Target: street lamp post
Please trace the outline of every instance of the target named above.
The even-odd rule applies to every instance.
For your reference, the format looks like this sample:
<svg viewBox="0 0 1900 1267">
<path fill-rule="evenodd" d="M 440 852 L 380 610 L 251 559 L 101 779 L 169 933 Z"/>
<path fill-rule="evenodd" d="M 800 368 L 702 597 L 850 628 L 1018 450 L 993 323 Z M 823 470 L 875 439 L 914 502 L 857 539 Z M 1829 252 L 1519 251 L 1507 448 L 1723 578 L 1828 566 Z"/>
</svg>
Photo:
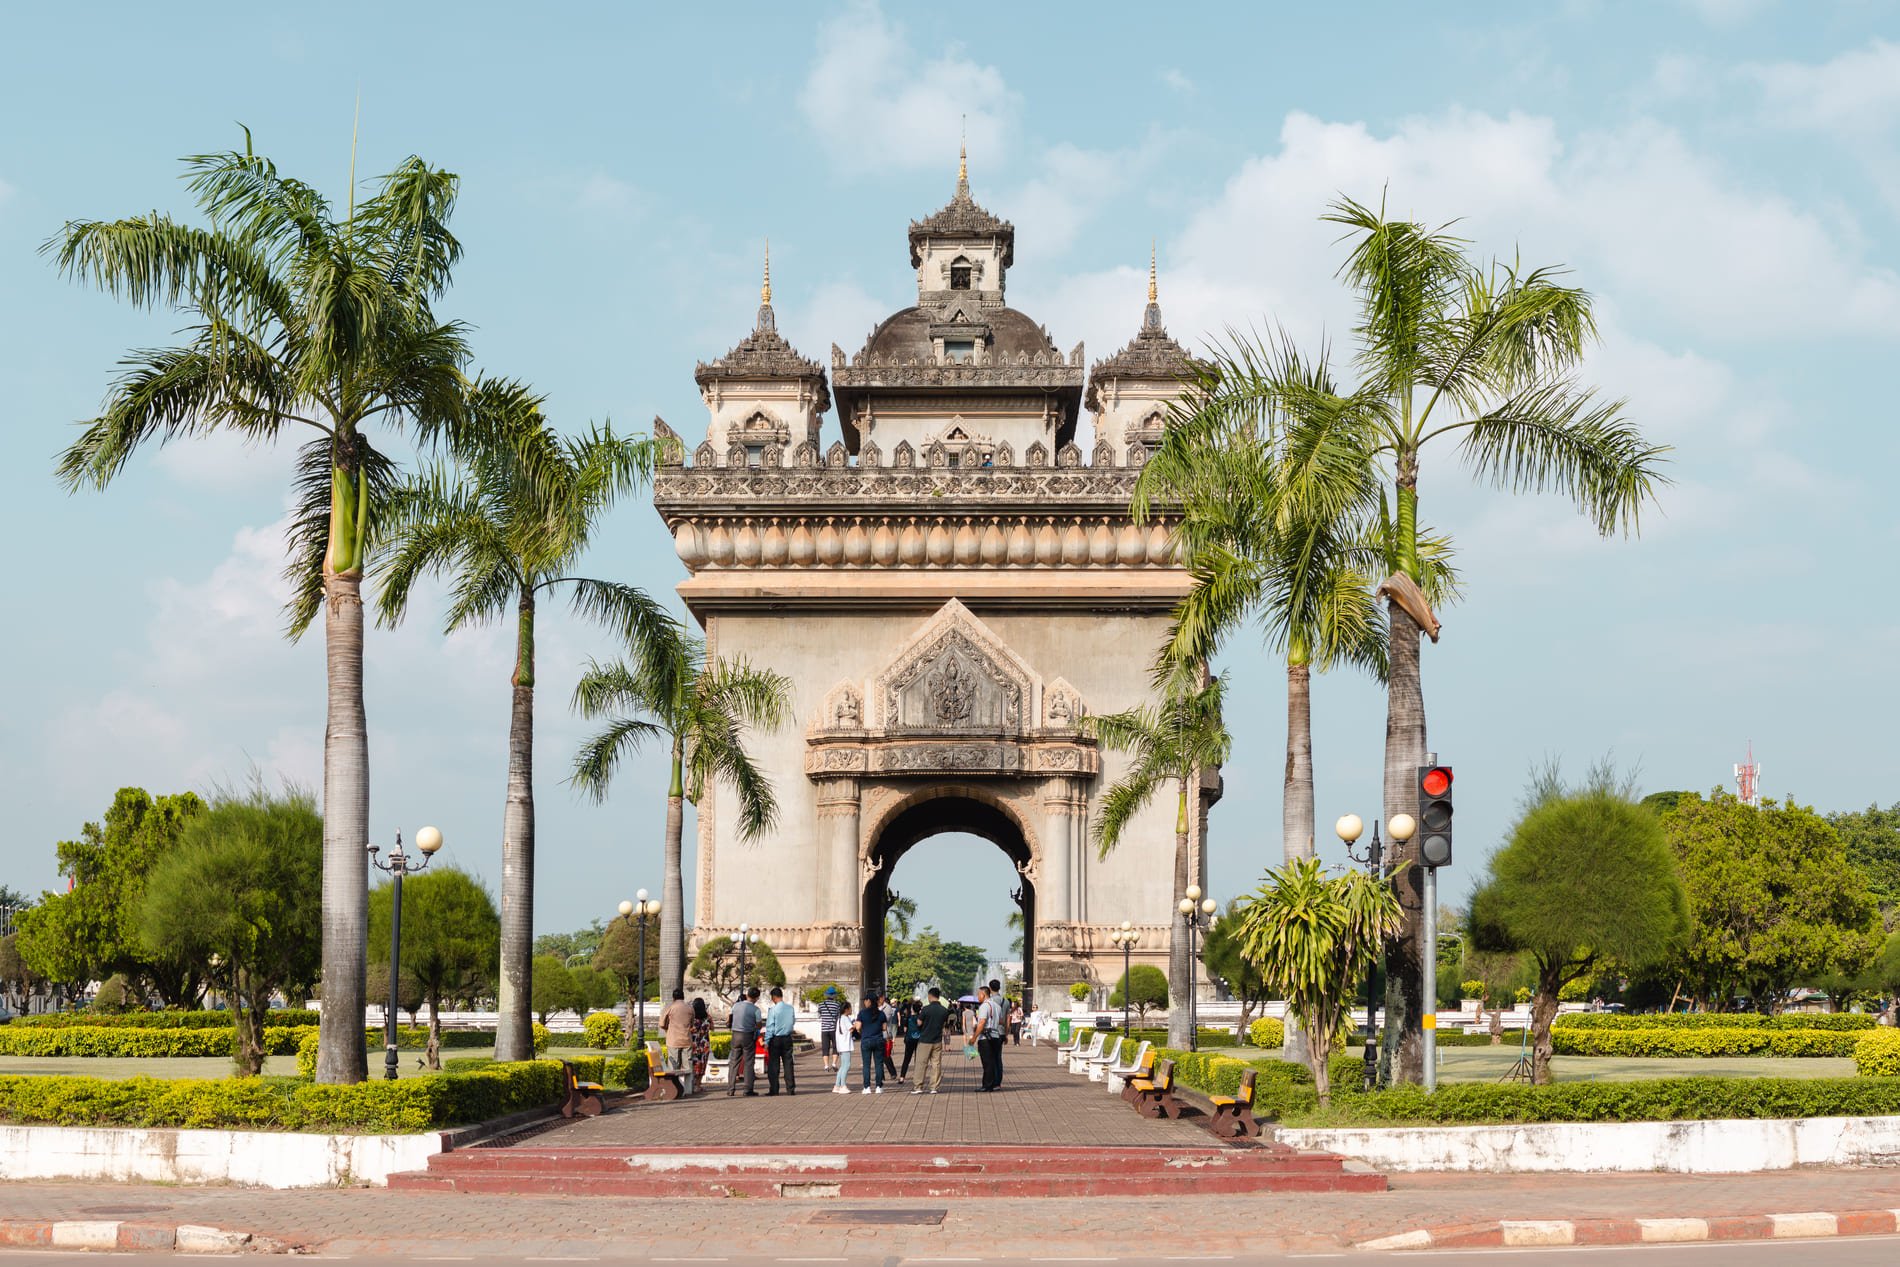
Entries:
<svg viewBox="0 0 1900 1267">
<path fill-rule="evenodd" d="M 1124 974 L 1122 986 L 1124 997 L 1124 1039 L 1131 1037 L 1130 1018 L 1130 1008 L 1132 1000 L 1131 951 L 1140 939 L 1140 931 L 1132 926 L 1132 922 L 1124 920 L 1119 929 L 1113 930 L 1110 935 L 1112 942 L 1121 946 L 1124 956 Z"/>
<path fill-rule="evenodd" d="M 397 1026 L 402 890 L 404 875 L 424 870 L 443 843 L 442 833 L 433 826 L 425 826 L 416 832 L 415 843 L 423 856 L 420 863 L 413 863 L 404 852 L 400 831 L 387 861 L 378 859 L 378 846 L 372 843 L 367 846 L 372 865 L 393 876 L 391 945 L 389 963 L 388 999 L 385 1018 L 385 1078 L 394 1081 L 398 1076 L 398 1049 Z"/>
<path fill-rule="evenodd" d="M 646 1035 L 644 1018 L 646 939 L 647 922 L 650 917 L 657 916 L 661 909 L 660 899 L 649 899 L 647 890 L 639 889 L 634 900 L 623 900 L 618 907 L 619 914 L 624 918 L 637 923 L 638 933 L 637 977 L 637 1040 L 640 1047 L 644 1048 Z"/>
<path fill-rule="evenodd" d="M 1198 1050 L 1197 993 L 1197 976 L 1198 952 L 1196 948 L 1197 936 L 1205 930 L 1219 904 L 1211 896 L 1203 898 L 1200 886 L 1189 884 L 1177 907 L 1187 927 L 1188 947 L 1188 983 L 1189 1051 Z"/>
<path fill-rule="evenodd" d="M 1370 875 L 1383 876 L 1383 849 L 1377 822 L 1373 826 L 1373 837 L 1362 854 L 1353 848 L 1363 833 L 1364 823 L 1356 814 L 1347 814 L 1336 820 L 1335 831 L 1344 844 L 1349 858 L 1365 864 Z M 1378 1084 L 1376 1030 L 1376 967 L 1368 967 L 1366 990 L 1366 1043 L 1364 1057 L 1364 1090 L 1371 1092 Z"/>
</svg>

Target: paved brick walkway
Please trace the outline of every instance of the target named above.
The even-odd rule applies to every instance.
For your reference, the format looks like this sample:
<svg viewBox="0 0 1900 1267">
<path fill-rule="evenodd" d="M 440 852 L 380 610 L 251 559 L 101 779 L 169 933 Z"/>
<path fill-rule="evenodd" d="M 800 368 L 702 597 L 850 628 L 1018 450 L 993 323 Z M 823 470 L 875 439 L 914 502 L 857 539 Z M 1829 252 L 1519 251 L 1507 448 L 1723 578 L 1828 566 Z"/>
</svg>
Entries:
<svg viewBox="0 0 1900 1267">
<path fill-rule="evenodd" d="M 597 1118 L 568 1122 L 523 1141 L 538 1148 L 691 1145 L 823 1145 L 863 1143 L 1026 1144 L 1098 1146 L 1206 1147 L 1211 1141 L 1205 1130 L 1191 1120 L 1155 1121 L 1144 1119 L 1104 1086 L 1057 1066 L 1051 1047 L 1014 1046 L 1005 1049 L 1003 1091 L 978 1094 L 979 1066 L 954 1048 L 939 1095 L 911 1095 L 912 1085 L 888 1083 L 880 1096 L 859 1094 L 859 1068 L 853 1063 L 850 1095 L 832 1094 L 834 1079 L 814 1053 L 798 1062 L 798 1095 L 768 1097 L 761 1081 L 758 1098 L 728 1097 L 719 1085 L 686 1100 L 664 1103 L 635 1102 Z"/>
</svg>

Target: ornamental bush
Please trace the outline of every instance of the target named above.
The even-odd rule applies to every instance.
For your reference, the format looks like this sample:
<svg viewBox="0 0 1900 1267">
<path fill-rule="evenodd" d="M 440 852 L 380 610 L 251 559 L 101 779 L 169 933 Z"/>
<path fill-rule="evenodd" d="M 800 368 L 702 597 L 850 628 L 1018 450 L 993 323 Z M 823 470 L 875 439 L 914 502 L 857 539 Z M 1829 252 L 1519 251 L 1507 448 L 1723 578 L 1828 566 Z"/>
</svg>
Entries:
<svg viewBox="0 0 1900 1267">
<path fill-rule="evenodd" d="M 602 1083 L 611 1087 L 624 1087 L 630 1091 L 640 1091 L 645 1089 L 649 1079 L 647 1058 L 644 1052 L 604 1058 Z"/>
<path fill-rule="evenodd" d="M 47 1123 L 56 1125 L 298 1130 L 355 1133 L 407 1133 L 481 1121 L 557 1102 L 561 1096 L 559 1065 L 552 1062 L 522 1062 L 475 1072 L 340 1085 L 318 1085 L 277 1078 L 177 1079 L 103 1079 L 72 1076 L 0 1076 L 0 1120 L 12 1123 Z"/>
<path fill-rule="evenodd" d="M 1886 1028 L 1863 1034 L 1858 1038 L 1853 1052 L 1858 1073 L 1865 1077 L 1900 1077 L 1900 1029 Z"/>
<path fill-rule="evenodd" d="M 1876 1019 L 1872 1015 L 1847 1013 L 1790 1013 L 1770 1017 L 1755 1013 L 1685 1013 L 1651 1014 L 1578 1013 L 1560 1015 L 1554 1023 L 1557 1028 L 1584 1030 L 1649 1029 L 1741 1029 L 1863 1031 L 1876 1027 Z"/>
<path fill-rule="evenodd" d="M 1335 1098 L 1334 1109 L 1353 1120 L 1363 1122 L 1459 1123 L 1570 1122 L 1788 1118 L 1845 1116 L 1856 1117 L 1900 1114 L 1900 1077 L 1865 1077 L 1834 1079 L 1723 1078 L 1656 1079 L 1625 1082 L 1568 1082 L 1539 1086 L 1519 1084 L 1450 1084 L 1429 1095 L 1415 1085 L 1396 1086 L 1370 1095 L 1355 1091 Z"/>
<path fill-rule="evenodd" d="M 1553 1051 L 1557 1054 L 1587 1056 L 1692 1058 L 1696 1057 L 1771 1056 L 1810 1057 L 1853 1055 L 1858 1035 L 1854 1032 L 1751 1028 L 1716 1026 L 1712 1027 L 1625 1029 L 1580 1029 L 1565 1027 L 1552 1030 Z"/>
<path fill-rule="evenodd" d="M 299 1041 L 297 1049 L 297 1071 L 300 1078 L 315 1079 L 319 1045 L 319 1033 L 313 1030 L 302 1037 Z"/>
<path fill-rule="evenodd" d="M 624 1028 L 618 1016 L 610 1012 L 594 1012 L 585 1017 L 583 1033 L 588 1047 L 603 1050 L 622 1046 L 625 1040 Z"/>
<path fill-rule="evenodd" d="M 0 1055 L 51 1057 L 159 1058 L 233 1056 L 236 1034 L 227 1014 L 222 1028 L 79 1026 L 15 1029 L 12 1024 L 0 1028 Z M 265 1054 L 292 1054 L 304 1036 L 316 1032 L 313 1026 L 269 1026 L 264 1029 Z"/>
<path fill-rule="evenodd" d="M 1263 1017 L 1252 1021 L 1248 1029 L 1247 1040 L 1249 1044 L 1256 1047 L 1273 1049 L 1284 1046 L 1285 1036 L 1284 1023 L 1279 1019 Z"/>
<path fill-rule="evenodd" d="M 546 1052 L 550 1044 L 550 1032 L 545 1025 L 538 1021 L 532 1023 L 531 1031 L 532 1035 L 532 1045 L 534 1053 L 539 1056 Z"/>
<path fill-rule="evenodd" d="M 232 1013 L 224 1010 L 169 1011 L 104 1014 L 85 1012 L 68 1012 L 18 1016 L 8 1024 L 7 1029 L 107 1028 L 231 1029 L 233 1025 Z M 272 1009 L 266 1016 L 267 1025 L 277 1027 L 315 1026 L 319 1024 L 319 1013 L 314 1009 Z"/>
</svg>

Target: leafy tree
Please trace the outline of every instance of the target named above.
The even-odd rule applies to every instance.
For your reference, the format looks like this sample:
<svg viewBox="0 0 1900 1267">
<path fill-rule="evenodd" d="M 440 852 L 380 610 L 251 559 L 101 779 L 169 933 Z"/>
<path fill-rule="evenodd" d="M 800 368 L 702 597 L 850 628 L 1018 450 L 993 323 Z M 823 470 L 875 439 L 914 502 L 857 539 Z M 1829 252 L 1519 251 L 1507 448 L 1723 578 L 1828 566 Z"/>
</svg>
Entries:
<svg viewBox="0 0 1900 1267">
<path fill-rule="evenodd" d="M 20 954 L 35 975 L 53 981 L 79 983 L 123 973 L 149 984 L 169 1006 L 195 1005 L 203 993 L 203 977 L 197 965 L 152 954 L 140 935 L 140 910 L 150 875 L 161 860 L 175 849 L 187 824 L 206 809 L 204 801 L 191 792 L 154 798 L 140 788 L 123 788 L 115 796 L 101 823 L 85 823 L 78 840 L 56 846 L 60 872 L 70 878 L 71 889 L 65 894 L 46 893 L 38 907 L 19 916 Z"/>
<path fill-rule="evenodd" d="M 428 1069 L 440 1070 L 440 1013 L 444 1003 L 468 1002 L 487 991 L 493 976 L 501 925 L 492 898 L 479 882 L 461 870 L 446 867 L 404 879 L 400 961 L 402 976 L 415 982 L 430 1010 L 429 1035 L 425 1056 Z M 379 885 L 370 895 L 370 963 L 388 965 L 394 880 Z"/>
<path fill-rule="evenodd" d="M 411 974 L 405 963 L 398 982 L 397 1011 L 407 1015 L 409 1025 L 417 1025 L 420 1011 L 426 1000 L 423 989 Z M 386 952 L 380 962 L 371 962 L 366 973 L 366 996 L 372 1001 L 386 1004 L 389 993 L 388 966 Z"/>
<path fill-rule="evenodd" d="M 1119 841 L 1137 813 L 1166 782 L 1173 781 L 1176 794 L 1174 893 L 1183 893 L 1190 883 L 1191 863 L 1189 844 L 1191 801 L 1200 772 L 1224 764 L 1231 744 L 1220 714 L 1226 679 L 1199 682 L 1198 665 L 1174 664 L 1159 686 L 1157 702 L 1113 714 L 1085 716 L 1084 727 L 1107 749 L 1133 755 L 1133 767 L 1106 791 L 1092 833 L 1104 857 Z M 1186 998 L 1191 987 L 1192 967 L 1189 962 L 1184 917 L 1176 914 L 1170 937 L 1169 979 L 1174 997 Z M 1190 1045 L 1188 1009 L 1176 1007 L 1169 1014 L 1169 1043 L 1180 1049 Z"/>
<path fill-rule="evenodd" d="M 988 957 L 983 948 L 954 941 L 946 941 L 932 928 L 927 926 L 914 937 L 896 942 L 887 960 L 887 985 L 894 993 L 905 993 L 918 984 L 935 982 L 949 987 L 953 997 L 960 995 L 974 978 L 987 967 Z"/>
<path fill-rule="evenodd" d="M 1153 1008 L 1165 1008 L 1169 1007 L 1170 995 L 1167 977 L 1161 970 L 1151 965 L 1135 965 L 1116 984 L 1108 1002 L 1109 1008 L 1122 1008 L 1126 1005 L 1134 1007 L 1140 1020 L 1145 1024 L 1147 1011 Z"/>
<path fill-rule="evenodd" d="M 1481 1008 L 1487 1006 L 1491 1009 L 1490 1031 L 1494 1045 L 1501 1043 L 1502 1027 L 1502 1012 L 1519 984 L 1526 984 L 1523 958 L 1514 952 L 1499 951 L 1472 946 L 1466 955 L 1465 970 L 1476 978 L 1477 988 L 1475 995 L 1480 1001 Z"/>
<path fill-rule="evenodd" d="M 0 936 L 0 989 L 21 1000 L 21 1010 L 24 1010 L 24 999 L 41 979 L 27 965 L 18 948 L 18 934 Z"/>
<path fill-rule="evenodd" d="M 228 997 L 237 1031 L 236 1062 L 240 1074 L 257 1075 L 264 1060 L 263 1029 L 273 993 L 314 978 L 318 966 L 324 824 L 311 795 L 296 789 L 274 796 L 259 786 L 242 796 L 226 792 L 186 824 L 180 842 L 160 860 L 149 878 L 139 917 L 141 936 L 153 955 L 196 964 Z M 360 1010 L 354 1017 L 359 1055 L 364 1047 Z"/>
<path fill-rule="evenodd" d="M 551 1015 L 556 1012 L 572 1010 L 578 1013 L 583 1005 L 581 993 L 569 971 L 560 960 L 551 956 L 536 956 L 532 963 L 531 988 L 531 1007 L 542 1025 L 546 1026 Z"/>
<path fill-rule="evenodd" d="M 634 660 L 605 664 L 591 660 L 575 691 L 574 704 L 587 719 L 609 718 L 606 727 L 584 741 L 574 761 L 573 783 L 598 799 L 604 799 L 620 762 L 650 739 L 664 742 L 670 749 L 659 944 L 661 987 L 668 991 L 683 988 L 685 931 L 683 915 L 683 802 L 698 804 L 709 779 L 729 783 L 737 799 L 739 839 L 750 841 L 763 835 L 777 819 L 777 801 L 769 780 L 746 750 L 743 733 L 748 726 L 775 731 L 789 716 L 792 683 L 782 675 L 739 660 L 708 659 L 704 642 L 668 621 L 661 636 L 624 639 Z"/>
<path fill-rule="evenodd" d="M 690 966 L 690 976 L 707 984 L 721 1000 L 736 1000 L 746 986 L 757 986 L 763 990 L 786 984 L 786 976 L 775 954 L 767 943 L 749 940 L 746 947 L 745 975 L 741 981 L 739 958 L 733 939 L 725 934 L 710 939 L 700 947 Z"/>
<path fill-rule="evenodd" d="M 588 1012 L 613 1009 L 623 998 L 619 983 L 613 975 L 597 970 L 584 962 L 568 970 L 580 996 L 582 1007 Z"/>
<path fill-rule="evenodd" d="M 1864 811 L 1830 813 L 1828 820 L 1840 837 L 1848 857 L 1865 875 L 1868 889 L 1881 906 L 1891 925 L 1900 915 L 1896 913 L 1900 905 L 1900 801 L 1883 810 L 1876 803 Z"/>
<path fill-rule="evenodd" d="M 1603 401 L 1576 380 L 1575 370 L 1595 335 L 1592 300 L 1583 290 L 1564 285 L 1557 270 L 1475 262 L 1449 232 L 1396 218 L 1343 198 L 1321 218 L 1344 228 L 1348 256 L 1339 273 L 1358 300 L 1356 388 L 1317 409 L 1287 416 L 1292 446 L 1315 471 L 1373 465 L 1392 494 L 1381 498 L 1382 569 L 1391 573 L 1376 591 L 1387 599 L 1387 718 L 1383 805 L 1385 818 L 1414 811 L 1414 776 L 1427 747 L 1419 653 L 1421 633 L 1439 636 L 1426 593 L 1429 534 L 1420 530 L 1418 489 L 1423 455 L 1458 441 L 1472 474 L 1515 492 L 1555 490 L 1568 496 L 1602 533 L 1636 530 L 1639 514 L 1661 484 L 1665 448 L 1648 444 L 1624 415 L 1622 401 Z M 1422 873 L 1415 866 L 1399 872 L 1406 931 L 1387 947 L 1386 1047 L 1401 1080 L 1417 1082 L 1423 1075 Z M 1220 394 L 1195 409 L 1207 431 L 1270 402 L 1310 390 L 1262 347 L 1252 359 L 1261 372 L 1231 376 Z M 1392 848 L 1393 863 L 1416 861 L 1417 838 Z"/>
<path fill-rule="evenodd" d="M 892 899 L 886 911 L 885 932 L 885 952 L 887 962 L 897 942 L 910 936 L 913 921 L 917 913 L 917 904 L 914 898 L 898 896 Z"/>
<path fill-rule="evenodd" d="M 533 947 L 535 955 L 552 954 L 565 960 L 575 955 L 590 955 L 598 949 L 607 931 L 606 927 L 599 918 L 594 918 L 587 927 L 566 933 L 544 933 L 537 936 Z"/>
<path fill-rule="evenodd" d="M 626 1001 L 628 1010 L 627 1036 L 630 1044 L 637 1041 L 636 1007 L 643 975 L 646 1001 L 654 1001 L 660 997 L 660 942 L 650 929 L 645 941 L 645 966 L 641 968 L 641 946 L 636 922 L 628 918 L 618 918 L 609 923 L 598 949 L 587 963 L 593 971 L 610 977 L 619 987 L 619 997 Z"/>
<path fill-rule="evenodd" d="M 1882 944 L 1877 909 L 1860 871 L 1851 864 L 1839 834 L 1813 810 L 1788 802 L 1751 807 L 1718 788 L 1707 798 L 1688 796 L 1661 819 L 1686 887 L 1692 926 L 1680 959 L 1683 974 L 1707 1006 L 1722 1011 L 1743 993 L 1759 1011 L 1777 1012 L 1791 988 L 1833 972 L 1854 977 L 1876 956 Z"/>
<path fill-rule="evenodd" d="M 1242 1007 L 1237 1031 L 1245 1033 L 1255 1010 L 1271 997 L 1271 989 L 1261 971 L 1244 952 L 1243 922 L 1240 901 L 1230 901 L 1226 911 L 1213 922 L 1202 943 L 1202 961 L 1211 976 L 1222 982 Z"/>
<path fill-rule="evenodd" d="M 1680 791 L 1659 791 L 1644 796 L 1640 803 L 1660 815 L 1674 809 L 1680 801 L 1686 797 L 1693 797 L 1695 793 Z"/>
<path fill-rule="evenodd" d="M 1025 953 L 1024 912 L 1019 908 L 1008 914 L 1006 918 L 1006 927 L 1014 931 L 1010 946 L 1010 954 L 1021 956 Z"/>
<path fill-rule="evenodd" d="M 1659 819 L 1639 804 L 1606 764 L 1596 767 L 1581 788 L 1567 788 L 1554 764 L 1536 774 L 1509 840 L 1493 857 L 1471 907 L 1472 934 L 1480 949 L 1520 952 L 1535 965 L 1537 976 L 1531 1014 L 1532 1083 L 1550 1082 L 1551 1028 L 1563 989 L 1610 961 L 1640 965 L 1663 957 L 1687 927 L 1683 890 Z"/>
<path fill-rule="evenodd" d="M 537 609 L 542 600 L 565 594 L 578 613 L 617 628 L 628 642 L 643 648 L 672 627 L 662 608 L 635 586 L 573 576 L 603 514 L 650 476 L 655 453 L 652 442 L 597 427 L 582 437 L 559 438 L 541 414 L 541 401 L 516 383 L 488 381 L 474 389 L 471 413 L 481 440 L 453 465 L 436 465 L 406 484 L 392 499 L 387 530 L 391 544 L 383 571 L 381 620 L 392 626 L 404 616 L 416 581 L 433 574 L 453 579 L 445 632 L 514 616 L 515 642 L 503 831 L 501 939 L 496 1060 L 529 1060 L 534 1052 L 529 999 L 535 844 L 533 757 Z"/>
<path fill-rule="evenodd" d="M 1385 941 L 1401 931 L 1403 919 L 1393 888 L 1379 877 L 1354 869 L 1329 876 L 1317 858 L 1302 858 L 1267 873 L 1267 882 L 1237 909 L 1236 940 L 1270 987 L 1282 993 L 1307 1037 L 1307 1057 L 1322 1105 L 1330 1103 L 1329 1058 L 1348 1021 L 1358 985 L 1377 961 Z"/>
<path fill-rule="evenodd" d="M 287 428 L 300 435 L 290 540 L 290 635 L 300 637 L 321 611 L 325 614 L 328 715 L 324 750 L 323 1015 L 316 1078 L 325 1083 L 361 1082 L 368 1071 L 362 1032 L 367 915 L 368 749 L 363 700 L 362 570 L 374 544 L 378 508 L 393 479 L 393 463 L 370 443 L 372 426 L 407 432 L 424 443 L 459 439 L 465 430 L 464 328 L 437 318 L 431 306 L 445 291 L 462 247 L 448 230 L 458 179 L 412 156 L 359 201 L 353 173 L 342 216 L 314 187 L 280 174 L 272 161 L 253 153 L 247 131 L 245 150 L 187 158 L 187 184 L 208 224 L 195 226 L 157 213 L 113 221 L 70 221 L 45 245 L 62 273 L 143 308 L 172 308 L 190 322 L 183 346 L 129 352 L 99 414 L 60 458 L 59 475 L 69 488 L 106 486 L 142 446 L 215 431 L 233 432 L 254 443 L 274 443 Z"/>
</svg>

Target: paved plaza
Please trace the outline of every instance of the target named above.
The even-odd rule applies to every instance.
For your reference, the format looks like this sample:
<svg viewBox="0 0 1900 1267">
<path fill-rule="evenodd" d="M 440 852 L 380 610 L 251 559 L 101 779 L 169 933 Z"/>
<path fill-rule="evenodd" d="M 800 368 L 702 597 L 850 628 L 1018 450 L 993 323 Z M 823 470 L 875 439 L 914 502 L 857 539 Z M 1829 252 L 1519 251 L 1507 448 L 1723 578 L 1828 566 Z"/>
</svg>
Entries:
<svg viewBox="0 0 1900 1267">
<path fill-rule="evenodd" d="M 536 1147 L 829 1145 L 907 1143 L 1183 1147 L 1205 1147 L 1213 1141 L 1194 1116 L 1172 1121 L 1143 1119 L 1119 1096 L 1056 1063 L 1052 1046 L 1009 1046 L 1004 1051 L 1004 1090 L 978 1094 L 979 1066 L 953 1045 L 947 1054 L 943 1087 L 938 1095 L 911 1095 L 913 1084 L 887 1081 L 883 1094 L 860 1095 L 859 1066 L 853 1061 L 849 1096 L 832 1094 L 833 1079 L 814 1052 L 798 1060 L 798 1095 L 767 1097 L 765 1080 L 759 1079 L 757 1098 L 728 1097 L 718 1084 L 687 1100 L 653 1103 L 636 1098 L 598 1118 L 568 1121 L 527 1139 Z"/>
</svg>

